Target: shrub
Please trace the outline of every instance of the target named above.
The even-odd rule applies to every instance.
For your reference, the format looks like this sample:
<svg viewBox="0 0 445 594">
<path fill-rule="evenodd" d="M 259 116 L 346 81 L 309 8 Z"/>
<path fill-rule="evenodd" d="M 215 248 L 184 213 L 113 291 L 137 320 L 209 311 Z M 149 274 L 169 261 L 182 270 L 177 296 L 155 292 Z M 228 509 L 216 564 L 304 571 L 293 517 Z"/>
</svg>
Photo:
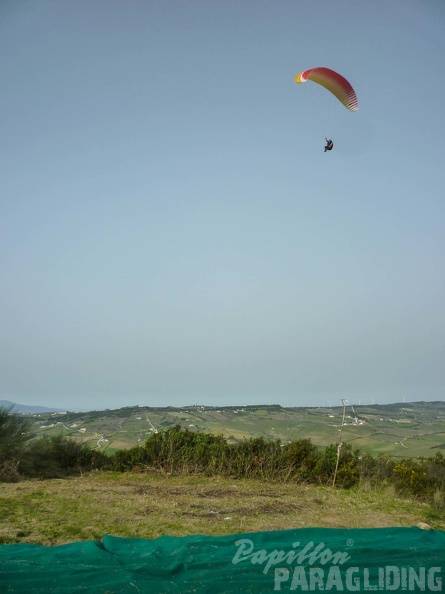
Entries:
<svg viewBox="0 0 445 594">
<path fill-rule="evenodd" d="M 389 456 L 385 454 L 380 454 L 376 457 L 369 454 L 370 453 L 361 454 L 360 467 L 360 478 L 368 481 L 373 486 L 385 486 L 391 482 L 394 467 L 396 462 Z"/>
<path fill-rule="evenodd" d="M 18 469 L 19 463 L 19 458 L 22 452 L 26 442 L 29 438 L 29 433 L 31 424 L 28 418 L 14 412 L 12 408 L 0 407 L 0 480 L 9 481 L 18 479 L 19 473 Z"/>
<path fill-rule="evenodd" d="M 300 440 L 284 445 L 279 441 L 269 441 L 259 437 L 230 445 L 223 437 L 205 433 L 195 433 L 178 425 L 169 429 L 150 436 L 143 445 L 126 450 L 117 451 L 113 456 L 111 462 L 113 469 L 120 471 L 139 471 L 150 468 L 155 468 L 166 472 L 180 474 L 198 473 L 209 475 L 217 474 L 239 478 L 259 478 L 271 480 L 300 480 L 325 484 L 331 484 L 336 461 L 336 448 L 333 446 L 323 449 L 312 444 L 309 439 Z M 349 445 L 344 445 L 339 468 L 339 485 L 349 487 L 356 483 L 359 477 L 359 456 Z"/>
<path fill-rule="evenodd" d="M 91 450 L 88 446 L 66 437 L 60 435 L 53 437 L 43 437 L 33 441 L 28 444 L 21 457 L 19 471 L 24 476 L 34 478 L 60 478 L 106 466 L 107 460 L 105 454 Z"/>
<path fill-rule="evenodd" d="M 302 480 L 307 481 L 313 479 L 314 473 L 321 456 L 321 450 L 308 439 L 301 439 L 282 446 L 282 450 L 276 462 L 282 479 Z"/>
<path fill-rule="evenodd" d="M 128 450 L 119 451 L 114 454 L 112 460 L 112 465 L 115 470 L 123 471 L 131 470 L 137 466 L 150 467 L 160 469 L 166 472 L 179 473 L 188 473 L 201 472 L 209 474 L 223 472 L 227 454 L 229 450 L 229 446 L 223 437 L 204 433 L 195 433 L 187 429 L 183 429 L 178 425 L 150 436 L 143 446 L 134 447 Z"/>
<path fill-rule="evenodd" d="M 323 450 L 318 459 L 313 471 L 313 480 L 323 484 L 328 484 L 332 483 L 334 474 L 337 456 L 337 446 L 333 445 L 330 445 Z"/>
<path fill-rule="evenodd" d="M 429 463 L 424 464 L 422 461 L 419 462 L 408 459 L 398 463 L 394 466 L 392 478 L 394 484 L 399 492 L 409 494 L 418 497 L 432 497 L 436 489 L 434 478 L 429 471 Z"/>
</svg>

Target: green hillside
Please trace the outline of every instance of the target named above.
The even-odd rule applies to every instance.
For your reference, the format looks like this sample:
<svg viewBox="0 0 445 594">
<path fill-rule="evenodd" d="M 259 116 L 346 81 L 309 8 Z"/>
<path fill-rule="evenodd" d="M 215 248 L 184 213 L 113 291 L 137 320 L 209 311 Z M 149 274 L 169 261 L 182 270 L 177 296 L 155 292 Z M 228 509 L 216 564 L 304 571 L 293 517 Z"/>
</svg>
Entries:
<svg viewBox="0 0 445 594">
<path fill-rule="evenodd" d="M 222 435 L 232 442 L 255 437 L 288 441 L 309 437 L 316 445 L 328 445 L 338 440 L 344 411 L 343 440 L 373 454 L 384 453 L 399 457 L 433 456 L 437 451 L 445 449 L 445 402 L 416 402 L 384 405 L 351 406 L 326 408 L 284 408 L 278 405 L 268 405 L 229 407 L 190 406 L 181 408 L 136 406 L 110 410 L 58 413 L 42 413 L 30 415 L 34 423 L 33 436 L 62 434 L 109 452 L 143 443 L 151 434 L 178 424 L 191 430 Z"/>
</svg>

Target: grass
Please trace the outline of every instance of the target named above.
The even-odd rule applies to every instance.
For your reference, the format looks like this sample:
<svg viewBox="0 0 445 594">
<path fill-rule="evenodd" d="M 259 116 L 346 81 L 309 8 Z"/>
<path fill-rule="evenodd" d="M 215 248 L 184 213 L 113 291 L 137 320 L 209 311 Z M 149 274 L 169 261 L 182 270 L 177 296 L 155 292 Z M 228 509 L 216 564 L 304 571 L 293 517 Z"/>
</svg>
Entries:
<svg viewBox="0 0 445 594">
<path fill-rule="evenodd" d="M 436 529 L 445 529 L 445 512 L 422 502 L 401 498 L 390 488 L 374 489 L 365 484 L 350 490 L 339 490 L 328 487 L 299 484 L 187 476 L 169 476 L 157 474 L 145 474 L 98 472 L 74 478 L 59 480 L 32 480 L 15 483 L 3 483 L 0 498 L 0 544 L 31 543 L 52 545 L 89 540 L 99 540 L 104 533 L 123 537 L 154 538 L 164 535 L 184 536 L 191 534 L 217 535 L 308 527 L 371 528 L 389 526 L 412 526 L 424 521 Z"/>
</svg>

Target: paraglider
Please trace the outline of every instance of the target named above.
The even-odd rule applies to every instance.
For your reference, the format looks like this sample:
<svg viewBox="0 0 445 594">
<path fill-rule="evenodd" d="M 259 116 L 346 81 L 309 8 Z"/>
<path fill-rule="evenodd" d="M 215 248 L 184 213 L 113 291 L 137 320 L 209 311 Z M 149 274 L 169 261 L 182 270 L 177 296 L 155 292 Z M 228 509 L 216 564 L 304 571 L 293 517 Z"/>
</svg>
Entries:
<svg viewBox="0 0 445 594">
<path fill-rule="evenodd" d="M 311 81 L 325 88 L 340 101 L 345 108 L 352 112 L 357 111 L 358 107 L 358 100 L 355 92 L 352 86 L 347 79 L 340 74 L 326 67 L 316 67 L 298 73 L 295 78 L 296 83 L 301 84 L 307 81 Z M 334 145 L 332 139 L 325 138 L 326 144 L 324 148 L 324 152 L 332 150 Z"/>
</svg>

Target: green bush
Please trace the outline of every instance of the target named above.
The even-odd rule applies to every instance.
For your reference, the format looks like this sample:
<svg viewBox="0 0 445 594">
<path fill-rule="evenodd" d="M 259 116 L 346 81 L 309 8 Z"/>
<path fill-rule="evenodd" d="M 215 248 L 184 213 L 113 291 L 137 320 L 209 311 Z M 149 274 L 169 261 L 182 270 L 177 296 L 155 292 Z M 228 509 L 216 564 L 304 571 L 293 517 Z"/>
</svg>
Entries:
<svg viewBox="0 0 445 594">
<path fill-rule="evenodd" d="M 204 433 L 197 433 L 184 429 L 178 425 L 167 430 L 154 434 L 147 439 L 144 445 L 116 452 L 112 459 L 112 467 L 116 470 L 122 471 L 137 470 L 142 467 L 156 468 L 165 472 L 176 473 L 206 473 L 211 474 L 223 472 L 229 446 L 223 437 Z"/>
<path fill-rule="evenodd" d="M 167 473 L 183 474 L 196 473 L 208 475 L 218 474 L 238 478 L 255 478 L 271 480 L 291 480 L 331 484 L 336 462 L 336 447 L 320 448 L 312 444 L 309 439 L 302 439 L 285 445 L 278 441 L 269 441 L 262 438 L 254 438 L 230 445 L 223 437 L 205 433 L 197 433 L 177 426 L 150 436 L 143 445 L 126 450 L 116 451 L 111 460 L 112 469 L 120 471 L 141 471 L 145 469 L 157 469 Z M 348 446 L 344 444 L 339 466 L 338 485 L 350 487 L 359 480 L 359 455 Z"/>
<path fill-rule="evenodd" d="M 36 478 L 62 478 L 71 475 L 104 467 L 109 459 L 102 453 L 93 451 L 86 445 L 60 435 L 52 437 L 43 437 L 28 443 L 21 456 L 19 468 L 20 474 L 25 477 Z"/>
<path fill-rule="evenodd" d="M 396 462 L 389 456 L 385 454 L 380 454 L 377 456 L 373 456 L 367 453 L 361 455 L 360 464 L 360 473 L 361 479 L 367 480 L 373 487 L 381 486 L 385 486 L 391 482 L 394 468 Z"/>
<path fill-rule="evenodd" d="M 435 481 L 430 468 L 431 462 L 415 461 L 411 459 L 407 459 L 394 465 L 392 479 L 395 486 L 398 491 L 404 494 L 413 495 L 417 497 L 429 497 L 433 496 L 436 489 Z"/>
<path fill-rule="evenodd" d="M 331 445 L 323 449 L 320 454 L 313 470 L 312 482 L 318 482 L 322 484 L 330 484 L 333 480 L 337 456 L 337 445 Z"/>
<path fill-rule="evenodd" d="M 18 465 L 19 467 L 19 460 L 26 443 L 29 438 L 29 433 L 31 424 L 28 418 L 14 412 L 12 408 L 0 407 L 0 480 L 7 481 L 18 480 L 19 474 Z"/>
</svg>

